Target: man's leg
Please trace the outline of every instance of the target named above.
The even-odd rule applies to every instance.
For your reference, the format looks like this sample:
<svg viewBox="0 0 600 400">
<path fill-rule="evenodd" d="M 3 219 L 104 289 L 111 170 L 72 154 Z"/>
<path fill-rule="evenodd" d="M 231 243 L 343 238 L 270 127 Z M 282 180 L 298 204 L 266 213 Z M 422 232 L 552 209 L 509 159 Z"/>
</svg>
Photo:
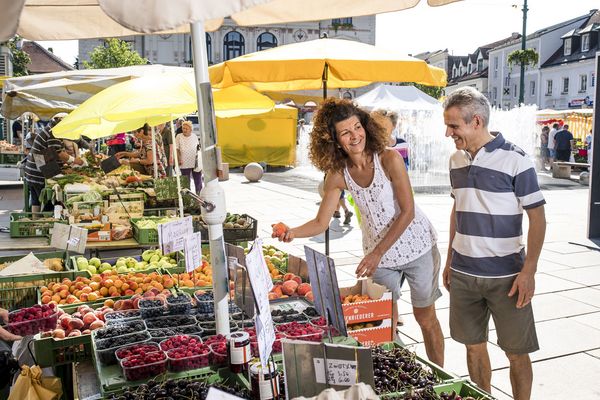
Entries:
<svg viewBox="0 0 600 400">
<path fill-rule="evenodd" d="M 470 379 L 478 385 L 482 389 L 488 392 L 491 392 L 491 366 L 489 356 L 487 349 L 487 342 L 476 344 L 466 345 L 467 351 L 467 363 Z M 511 381 L 512 379 L 512 372 L 511 374 Z"/>
<path fill-rule="evenodd" d="M 424 338 L 424 342 L 428 359 L 440 366 L 443 367 L 444 363 L 444 340 L 442 330 L 436 315 L 435 306 L 431 305 L 423 308 L 413 307 L 414 316 L 420 327 Z"/>
<path fill-rule="evenodd" d="M 528 354 L 514 354 L 506 353 L 510 363 L 510 378 L 514 400 L 529 400 L 531 396 L 532 382 L 533 378 L 532 365 Z"/>
</svg>

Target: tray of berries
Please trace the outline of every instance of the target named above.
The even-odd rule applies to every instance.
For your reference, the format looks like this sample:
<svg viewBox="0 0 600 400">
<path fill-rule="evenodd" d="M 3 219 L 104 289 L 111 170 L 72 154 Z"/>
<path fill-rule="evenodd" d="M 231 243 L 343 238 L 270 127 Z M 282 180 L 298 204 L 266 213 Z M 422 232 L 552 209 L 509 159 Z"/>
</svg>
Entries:
<svg viewBox="0 0 600 400">
<path fill-rule="evenodd" d="M 196 318 L 194 316 L 184 315 L 174 315 L 170 316 L 162 316 L 146 320 L 146 325 L 149 329 L 168 328 L 188 326 L 196 326 L 197 324 Z"/>
<path fill-rule="evenodd" d="M 122 322 L 141 319 L 141 313 L 139 309 L 129 309 L 131 310 L 112 311 L 105 314 L 104 315 L 105 320 L 107 324 L 117 324 Z"/>
<path fill-rule="evenodd" d="M 31 307 L 23 308 L 9 313 L 8 318 L 8 323 L 4 328 L 16 335 L 23 336 L 34 335 L 40 332 L 50 331 L 56 328 L 58 317 L 58 313 L 54 304 L 46 304 L 42 305 L 35 305 Z"/>
<path fill-rule="evenodd" d="M 144 342 L 146 343 L 135 344 L 123 347 L 116 351 L 115 354 L 116 358 L 119 362 L 129 357 L 136 355 L 155 352 L 161 352 L 159 345 L 155 343 L 149 342 Z"/>
<path fill-rule="evenodd" d="M 310 324 L 318 327 L 324 330 L 325 334 L 326 333 L 330 330 L 331 330 L 331 335 L 334 336 L 338 336 L 339 334 L 336 328 L 331 326 L 326 326 L 326 321 L 324 317 L 316 317 L 318 318 L 313 318 L 309 320 Z"/>
<path fill-rule="evenodd" d="M 201 290 L 199 290 L 194 293 L 194 295 L 197 305 L 197 309 L 199 313 L 209 314 L 214 312 L 214 300 L 212 292 L 208 292 Z"/>
<path fill-rule="evenodd" d="M 139 307 L 141 315 L 143 319 L 147 319 L 159 317 L 163 315 L 166 310 L 165 304 L 163 299 L 158 298 L 154 298 L 152 299 L 144 299 L 139 302 Z"/>
<path fill-rule="evenodd" d="M 126 380 L 131 381 L 135 381 L 147 379 L 162 374 L 166 372 L 167 358 L 164 352 L 160 351 L 155 352 L 143 353 L 133 355 L 120 361 L 121 366 Z"/>
<path fill-rule="evenodd" d="M 181 292 L 177 292 L 179 293 L 169 295 L 166 299 L 167 307 L 169 314 L 174 315 L 188 314 L 192 307 L 192 302 L 191 298 L 188 294 Z"/>
<path fill-rule="evenodd" d="M 317 342 L 321 342 L 324 334 L 324 330 L 319 327 L 306 323 L 291 322 L 286 324 L 276 325 L 275 328 L 278 332 L 284 333 L 286 338 L 296 340 L 300 340 Z"/>
<path fill-rule="evenodd" d="M 282 346 L 281 339 L 286 338 L 285 334 L 280 332 L 276 332 L 275 340 L 272 346 L 272 354 L 278 354 L 282 352 Z M 256 337 L 252 338 L 250 343 L 251 347 L 251 352 L 253 357 L 259 357 L 259 352 L 258 343 Z"/>
<path fill-rule="evenodd" d="M 95 341 L 129 334 L 143 331 L 147 330 L 144 321 L 138 320 L 131 320 L 129 321 L 124 321 L 120 323 L 115 323 L 107 326 L 103 328 L 92 331 L 92 339 Z"/>
<path fill-rule="evenodd" d="M 206 336 L 216 335 L 216 322 L 202 322 L 198 324 L 203 330 L 203 334 Z M 236 322 L 232 321 L 229 321 L 230 328 L 230 332 L 235 332 L 239 330 L 239 327 Z"/>
<path fill-rule="evenodd" d="M 218 366 L 218 367 L 227 365 L 228 360 L 228 356 L 227 345 L 225 341 L 215 342 L 208 344 L 211 351 L 210 356 L 210 361 L 211 365 Z"/>
<path fill-rule="evenodd" d="M 210 347 L 200 341 L 197 341 L 193 343 L 189 343 L 185 346 L 181 346 L 168 350 L 166 353 L 168 360 L 168 369 L 173 372 L 178 372 L 202 368 L 209 366 L 211 352 Z"/>
<path fill-rule="evenodd" d="M 136 332 L 94 341 L 96 359 L 105 365 L 112 365 L 117 363 L 116 354 L 115 356 L 116 351 L 128 345 L 139 344 L 150 341 L 151 337 L 148 331 L 142 331 L 140 332 Z"/>
<path fill-rule="evenodd" d="M 161 341 L 159 345 L 161 350 L 166 351 L 177 348 L 182 347 L 186 347 L 195 345 L 197 343 L 203 343 L 202 339 L 198 336 L 192 335 L 177 335 L 170 338 Z"/>
</svg>

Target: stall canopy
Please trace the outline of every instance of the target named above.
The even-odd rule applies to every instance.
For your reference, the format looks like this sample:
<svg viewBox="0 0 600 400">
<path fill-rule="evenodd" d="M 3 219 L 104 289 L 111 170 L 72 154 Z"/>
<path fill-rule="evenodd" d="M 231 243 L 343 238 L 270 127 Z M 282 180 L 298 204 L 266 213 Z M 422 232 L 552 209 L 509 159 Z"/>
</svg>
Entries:
<svg viewBox="0 0 600 400">
<path fill-rule="evenodd" d="M 217 118 L 218 143 L 221 149 L 223 161 L 229 163 L 231 167 L 245 165 L 251 162 L 264 162 L 270 165 L 279 166 L 286 166 L 293 165 L 295 161 L 297 121 L 298 112 L 296 108 L 279 105 L 270 112 L 254 116 L 246 115 L 230 118 Z"/>
<path fill-rule="evenodd" d="M 354 100 L 359 106 L 369 109 L 408 110 L 438 110 L 442 107 L 439 101 L 413 86 L 398 86 L 382 84 L 370 91 L 358 97 Z"/>
<path fill-rule="evenodd" d="M 75 70 L 11 78 L 4 81 L 1 114 L 10 119 L 15 119 L 27 112 L 32 112 L 42 119 L 48 119 L 59 112 L 70 112 L 93 95 L 117 83 L 152 74 L 167 73 L 178 74 L 191 73 L 191 68 L 165 66 L 161 65 L 142 65 L 126 67 L 105 69 Z"/>
</svg>

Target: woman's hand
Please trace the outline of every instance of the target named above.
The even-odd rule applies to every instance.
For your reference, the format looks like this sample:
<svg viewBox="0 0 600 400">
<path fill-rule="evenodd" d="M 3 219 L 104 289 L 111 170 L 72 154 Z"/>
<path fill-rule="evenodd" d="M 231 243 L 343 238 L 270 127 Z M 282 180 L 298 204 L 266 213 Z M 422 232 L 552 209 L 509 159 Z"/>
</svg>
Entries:
<svg viewBox="0 0 600 400">
<path fill-rule="evenodd" d="M 358 266 L 356 270 L 356 274 L 358 278 L 369 277 L 373 275 L 379 264 L 382 256 L 374 252 L 371 252 L 362 259 Z"/>
<path fill-rule="evenodd" d="M 128 159 L 119 159 L 119 163 L 122 165 L 128 165 L 130 164 L 130 160 Z"/>
<path fill-rule="evenodd" d="M 281 222 L 277 223 L 272 225 L 273 232 L 272 233 L 272 238 L 278 238 L 279 241 L 287 242 L 291 242 L 294 238 L 294 235 L 292 230 L 286 225 Z"/>
<path fill-rule="evenodd" d="M 127 154 L 127 152 L 117 152 L 115 155 L 116 158 L 119 159 L 120 159 L 126 156 Z"/>
</svg>

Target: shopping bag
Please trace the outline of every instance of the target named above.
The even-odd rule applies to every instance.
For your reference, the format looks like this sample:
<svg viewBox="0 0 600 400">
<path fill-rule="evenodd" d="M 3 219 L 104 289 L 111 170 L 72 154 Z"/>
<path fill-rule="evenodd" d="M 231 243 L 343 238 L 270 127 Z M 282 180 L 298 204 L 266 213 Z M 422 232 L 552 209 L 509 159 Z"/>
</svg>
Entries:
<svg viewBox="0 0 600 400">
<path fill-rule="evenodd" d="M 36 365 L 30 367 L 25 365 L 21 367 L 21 372 L 11 390 L 9 395 L 8 400 L 58 400 L 62 395 L 62 384 L 60 379 L 56 377 L 46 377 L 42 376 L 42 371 L 40 367 Z"/>
<path fill-rule="evenodd" d="M 203 167 L 202 164 L 202 150 L 199 148 L 197 151 L 194 170 L 196 172 L 201 172 Z"/>
</svg>

